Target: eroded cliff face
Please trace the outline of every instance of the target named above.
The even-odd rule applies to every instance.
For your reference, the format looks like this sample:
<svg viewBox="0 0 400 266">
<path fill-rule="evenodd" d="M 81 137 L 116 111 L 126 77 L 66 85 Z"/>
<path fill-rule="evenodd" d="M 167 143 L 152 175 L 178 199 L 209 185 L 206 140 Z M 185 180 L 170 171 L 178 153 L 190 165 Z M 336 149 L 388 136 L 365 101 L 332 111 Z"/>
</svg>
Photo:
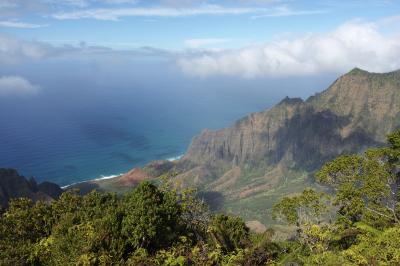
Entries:
<svg viewBox="0 0 400 266">
<path fill-rule="evenodd" d="M 382 145 L 388 133 L 400 127 L 400 71 L 383 74 L 370 73 L 359 69 L 355 69 L 337 80 L 326 90 L 306 100 L 286 98 L 270 109 L 259 113 L 253 113 L 237 121 L 232 127 L 214 131 L 205 130 L 198 136 L 194 138 L 185 156 L 176 163 L 175 169 L 180 173 L 175 179 L 178 186 L 196 186 L 202 190 L 220 193 L 224 199 L 223 206 L 225 210 L 253 218 L 260 217 L 266 213 L 259 214 L 260 206 L 267 210 L 281 196 L 292 193 L 308 185 L 313 185 L 312 173 L 327 161 L 343 153 L 360 152 L 368 147 Z"/>
<path fill-rule="evenodd" d="M 270 209 L 281 197 L 302 191 L 307 186 L 318 187 L 313 178 L 313 173 L 324 163 L 341 154 L 360 152 L 370 147 L 383 145 L 387 134 L 400 127 L 400 71 L 382 74 L 370 73 L 356 68 L 339 78 L 326 90 L 311 97 L 305 101 L 298 98 L 286 98 L 273 107 L 265 111 L 251 114 L 237 121 L 232 127 L 215 131 L 205 130 L 198 136 L 194 137 L 188 150 L 183 158 L 175 162 L 160 161 L 151 163 L 142 169 L 129 172 L 134 174 L 134 181 L 140 172 L 140 180 L 157 177 L 165 174 L 173 176 L 172 181 L 176 187 L 194 187 L 199 189 L 201 195 L 213 208 L 240 215 L 247 220 L 259 224 L 260 221 L 266 225 L 272 224 Z M 104 184 L 94 184 L 108 190 L 114 186 L 119 192 L 122 186 L 126 186 L 125 180 L 129 173 Z M 128 186 L 135 186 L 135 181 Z"/>
<path fill-rule="evenodd" d="M 300 99 L 294 99 L 286 98 L 274 107 L 263 112 L 251 114 L 235 123 L 233 127 L 215 131 L 204 130 L 199 136 L 194 138 L 183 160 L 187 160 L 196 164 L 214 164 L 217 160 L 239 165 L 255 162 L 268 158 L 272 162 L 277 163 L 286 155 L 292 157 L 304 156 L 314 160 L 309 153 L 314 152 L 323 156 L 340 153 L 346 150 L 354 151 L 353 144 L 370 146 L 384 141 L 386 134 L 400 125 L 399 115 L 400 107 L 400 71 L 384 74 L 377 74 L 355 69 L 341 77 L 327 90 L 310 98 L 304 102 Z"/>
<path fill-rule="evenodd" d="M 277 149 L 276 136 L 279 130 L 284 127 L 286 122 L 290 120 L 294 115 L 298 113 L 303 104 L 302 100 L 298 100 L 286 99 L 276 106 L 267 111 L 259 113 L 254 113 L 236 122 L 233 127 L 215 131 L 204 130 L 199 136 L 194 138 L 183 160 L 187 160 L 196 163 L 209 163 L 213 164 L 217 161 L 229 162 L 233 165 L 239 165 L 255 161 L 273 151 Z"/>
</svg>

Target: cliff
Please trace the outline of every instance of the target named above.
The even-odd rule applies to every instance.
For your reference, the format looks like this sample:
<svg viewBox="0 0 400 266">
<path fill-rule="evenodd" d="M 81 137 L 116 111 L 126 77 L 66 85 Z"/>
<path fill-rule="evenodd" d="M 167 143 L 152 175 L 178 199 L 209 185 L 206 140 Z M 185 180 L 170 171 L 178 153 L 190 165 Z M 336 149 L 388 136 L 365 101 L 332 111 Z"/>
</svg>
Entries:
<svg viewBox="0 0 400 266">
<path fill-rule="evenodd" d="M 206 192 L 218 193 L 223 200 L 222 208 L 226 211 L 242 215 L 249 219 L 258 219 L 269 222 L 268 213 L 260 213 L 259 209 L 267 209 L 282 196 L 297 192 L 305 186 L 314 185 L 312 173 L 325 162 L 341 154 L 361 151 L 368 147 L 384 145 L 386 134 L 400 127 L 400 71 L 382 74 L 368 72 L 356 68 L 339 78 L 326 90 L 311 97 L 305 101 L 298 98 L 286 98 L 270 109 L 257 113 L 253 113 L 237 121 L 232 127 L 214 131 L 205 130 L 198 136 L 194 137 L 190 146 L 184 157 L 176 163 L 174 170 L 180 173 L 174 180 L 178 186 L 195 186 Z M 216 205 L 212 197 L 210 203 Z"/>
<path fill-rule="evenodd" d="M 38 185 L 35 180 L 32 178 L 28 180 L 24 177 L 18 174 L 17 170 L 11 169 L 6 169 L 0 168 L 0 207 L 7 207 L 8 203 L 11 198 L 22 198 L 20 197 L 28 198 L 34 201 L 50 201 L 55 199 L 59 197 L 63 191 L 59 186 L 53 183 L 48 182 L 44 182 Z"/>
<path fill-rule="evenodd" d="M 359 152 L 369 147 L 384 145 L 386 135 L 400 127 L 400 71 L 382 74 L 372 73 L 356 68 L 336 80 L 328 89 L 311 97 L 304 101 L 299 98 L 286 98 L 270 109 L 249 115 L 239 120 L 231 127 L 215 131 L 205 130 L 198 136 L 194 137 L 188 151 L 182 159 L 173 163 L 160 161 L 154 162 L 141 169 L 137 169 L 115 179 L 85 183 L 91 189 L 122 191 L 136 185 L 138 181 L 169 174 L 173 176 L 172 180 L 176 187 L 197 187 L 201 195 L 213 208 L 240 215 L 253 224 L 271 224 L 270 209 L 281 197 L 302 191 L 306 186 L 318 187 L 313 178 L 313 173 L 324 163 L 341 154 Z"/>
<path fill-rule="evenodd" d="M 276 163 L 280 161 L 289 150 L 292 157 L 302 156 L 302 160 L 309 159 L 314 162 L 319 155 L 331 157 L 330 153 L 339 153 L 347 147 L 351 149 L 353 144 L 362 144 L 369 145 L 384 142 L 386 134 L 400 125 L 399 115 L 400 107 L 400 71 L 384 74 L 373 74 L 355 68 L 349 73 L 341 77 L 325 91 L 309 98 L 305 103 L 300 99 L 285 99 L 271 109 L 258 113 L 254 113 L 236 122 L 233 127 L 213 132 L 206 130 L 200 135 L 194 138 L 183 160 L 194 162 L 211 163 L 221 160 L 236 165 L 252 162 L 257 162 L 268 157 Z M 304 167 L 303 163 L 297 166 Z"/>
</svg>

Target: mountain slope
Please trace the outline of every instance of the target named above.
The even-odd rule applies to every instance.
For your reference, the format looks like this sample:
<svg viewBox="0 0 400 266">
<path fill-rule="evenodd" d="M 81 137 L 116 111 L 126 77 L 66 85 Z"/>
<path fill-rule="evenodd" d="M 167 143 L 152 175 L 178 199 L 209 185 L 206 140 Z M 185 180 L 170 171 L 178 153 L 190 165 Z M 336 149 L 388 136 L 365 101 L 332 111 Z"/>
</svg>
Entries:
<svg viewBox="0 0 400 266">
<path fill-rule="evenodd" d="M 196 186 L 202 190 L 219 194 L 224 200 L 222 206 L 224 210 L 245 216 L 248 219 L 256 219 L 269 222 L 268 213 L 260 213 L 260 210 L 267 209 L 281 196 L 298 191 L 305 186 L 313 184 L 311 174 L 325 162 L 343 153 L 359 152 L 368 147 L 383 145 L 386 134 L 400 127 L 400 71 L 383 74 L 371 73 L 356 68 L 339 78 L 326 90 L 306 100 L 286 98 L 270 109 L 259 113 L 253 113 L 237 121 L 232 127 L 214 131 L 205 130 L 198 136 L 194 138 L 186 154 L 174 167 L 180 174 L 174 179 L 179 186 Z"/>
<path fill-rule="evenodd" d="M 394 72 L 387 74 L 374 74 L 356 69 L 336 80 L 328 90 L 309 98 L 305 103 L 300 99 L 285 99 L 275 107 L 260 113 L 254 113 L 238 121 L 233 127 L 213 132 L 205 131 L 199 136 L 195 137 L 184 159 L 189 161 L 207 163 L 217 160 L 221 160 L 235 164 L 248 163 L 269 156 L 276 161 L 280 161 L 289 148 L 294 154 L 299 145 L 304 147 L 298 134 L 323 138 L 317 144 L 332 146 L 332 137 L 340 138 L 341 143 L 345 139 L 357 138 L 361 143 L 365 142 L 369 145 L 371 141 L 384 142 L 386 134 L 398 126 L 400 122 L 398 115 L 400 108 L 400 72 Z M 320 152 L 330 152 L 321 150 Z"/>
<path fill-rule="evenodd" d="M 311 97 L 305 101 L 299 98 L 285 98 L 280 103 L 265 111 L 251 114 L 239 120 L 231 127 L 215 131 L 205 130 L 198 136 L 194 137 L 188 151 L 182 159 L 173 163 L 159 161 L 151 163 L 139 171 L 140 175 L 135 174 L 133 179 L 145 179 L 159 176 L 168 173 L 174 173 L 173 182 L 178 187 L 196 187 L 213 208 L 239 215 L 256 224 L 260 221 L 267 225 L 272 222 L 269 210 L 282 196 L 297 193 L 307 186 L 317 186 L 313 181 L 313 172 L 326 162 L 343 153 L 361 152 L 368 147 L 384 145 L 386 134 L 400 127 L 400 71 L 382 74 L 370 73 L 356 68 L 339 78 L 326 90 Z M 113 180 L 95 182 L 95 186 L 100 189 L 121 191 L 121 186 L 133 186 L 136 182 L 125 184 L 124 179 L 132 179 L 129 173 Z"/>
</svg>

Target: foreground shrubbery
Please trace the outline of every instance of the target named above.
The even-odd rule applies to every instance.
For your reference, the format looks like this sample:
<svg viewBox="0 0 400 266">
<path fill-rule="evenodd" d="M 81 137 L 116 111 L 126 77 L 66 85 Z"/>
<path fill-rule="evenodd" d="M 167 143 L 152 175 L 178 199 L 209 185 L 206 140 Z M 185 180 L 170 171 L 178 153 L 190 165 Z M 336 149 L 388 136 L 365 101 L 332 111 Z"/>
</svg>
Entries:
<svg viewBox="0 0 400 266">
<path fill-rule="evenodd" d="M 166 187 L 158 187 L 148 182 L 144 182 L 122 198 L 112 194 L 93 192 L 82 197 L 72 191 L 64 193 L 60 199 L 50 204 L 38 203 L 33 205 L 29 200 L 19 199 L 11 201 L 8 210 L 2 214 L 0 222 L 0 260 L 2 265 L 173 265 L 255 265 L 273 260 L 277 254 L 277 249 L 271 242 L 271 248 L 264 248 L 269 240 L 269 234 L 257 241 L 263 245 L 263 250 L 253 250 L 249 230 L 240 218 L 222 215 L 211 216 L 206 207 L 194 197 L 192 191 L 177 192 Z M 250 264 L 246 261 L 255 261 Z"/>
<path fill-rule="evenodd" d="M 331 193 L 327 194 L 307 189 L 297 196 L 283 198 L 275 207 L 273 211 L 276 219 L 296 226 L 297 230 L 293 239 L 283 242 L 272 242 L 273 231 L 268 229 L 264 234 L 252 234 L 240 218 L 223 215 L 211 215 L 203 204 L 194 197 L 193 191 L 177 192 L 166 185 L 158 187 L 146 181 L 121 198 L 113 194 L 93 192 L 83 197 L 73 192 L 64 193 L 60 199 L 50 204 L 39 203 L 33 204 L 27 199 L 13 200 L 0 219 L 0 265 L 280 265 L 289 262 L 296 262 L 301 265 L 400 265 L 400 208 L 399 204 L 400 164 L 400 131 L 389 136 L 389 147 L 369 150 L 363 155 L 350 155 L 342 156 L 327 164 L 316 174 L 317 180 L 331 187 Z"/>
</svg>

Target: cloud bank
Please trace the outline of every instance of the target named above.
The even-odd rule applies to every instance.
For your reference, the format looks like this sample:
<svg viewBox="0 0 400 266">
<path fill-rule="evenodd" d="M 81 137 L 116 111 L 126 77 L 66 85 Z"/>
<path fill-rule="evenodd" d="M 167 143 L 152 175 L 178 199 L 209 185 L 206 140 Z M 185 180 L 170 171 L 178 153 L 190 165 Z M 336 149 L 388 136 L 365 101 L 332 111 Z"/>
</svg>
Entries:
<svg viewBox="0 0 400 266">
<path fill-rule="evenodd" d="M 29 95 L 37 93 L 39 91 L 40 87 L 29 82 L 29 81 L 22 77 L 18 76 L 3 76 L 1 77 L 0 78 L 0 96 L 18 95 L 19 96 Z"/>
<path fill-rule="evenodd" d="M 291 39 L 280 39 L 260 45 L 246 47 L 239 49 L 232 49 L 214 48 L 223 46 L 229 39 L 220 38 L 188 39 L 184 43 L 188 50 L 177 51 L 161 49 L 154 47 L 139 47 L 135 49 L 119 50 L 108 48 L 104 46 L 78 45 L 71 45 L 55 46 L 45 42 L 23 40 L 9 35 L 0 33 L 0 66 L 25 62 L 58 58 L 69 60 L 101 60 L 105 62 L 116 59 L 125 60 L 134 60 L 138 57 L 166 58 L 178 66 L 181 71 L 190 76 L 200 77 L 219 76 L 230 76 L 246 78 L 269 77 L 281 77 L 315 75 L 327 73 L 342 73 L 356 67 L 375 72 L 385 72 L 400 69 L 400 29 L 386 33 L 391 21 L 372 23 L 361 21 L 353 21 L 346 23 L 327 33 L 314 33 Z"/>
<path fill-rule="evenodd" d="M 0 21 L 0 27 L 4 27 L 17 28 L 31 29 L 47 27 L 49 25 L 47 24 L 36 24 L 24 22 L 18 21 Z"/>
<path fill-rule="evenodd" d="M 42 42 L 32 41 L 27 41 L 16 38 L 9 35 L 0 33 L 0 64 L 9 64 L 18 63 L 26 59 L 31 60 L 40 59 L 45 57 L 54 52 L 54 48 L 47 44 Z"/>
<path fill-rule="evenodd" d="M 249 78 L 264 76 L 274 77 L 285 76 L 298 76 L 332 72 L 333 73 L 347 71 L 356 66 L 371 71 L 382 72 L 400 69 L 400 34 L 384 35 L 376 24 L 358 21 L 353 21 L 344 24 L 329 33 L 311 34 L 291 40 L 280 40 L 262 45 L 249 47 L 241 49 L 212 52 L 203 52 L 196 55 L 189 55 L 179 59 L 178 64 L 184 73 L 193 76 L 205 77 L 218 75 L 233 76 L 238 76 Z"/>
<path fill-rule="evenodd" d="M 110 60 L 112 61 L 117 59 L 124 60 L 133 60 L 146 57 L 169 58 L 174 61 L 183 53 L 154 47 L 144 46 L 133 49 L 120 50 L 111 48 L 104 45 L 88 45 L 83 42 L 78 43 L 75 45 L 68 44 L 60 45 L 54 45 L 43 41 L 29 40 L 25 40 L 6 34 L 0 33 L 0 67 L 3 66 L 11 65 L 55 59 L 61 59 L 67 61 L 73 61 L 78 60 L 82 61 L 89 60 L 100 60 L 105 61 Z"/>
</svg>

